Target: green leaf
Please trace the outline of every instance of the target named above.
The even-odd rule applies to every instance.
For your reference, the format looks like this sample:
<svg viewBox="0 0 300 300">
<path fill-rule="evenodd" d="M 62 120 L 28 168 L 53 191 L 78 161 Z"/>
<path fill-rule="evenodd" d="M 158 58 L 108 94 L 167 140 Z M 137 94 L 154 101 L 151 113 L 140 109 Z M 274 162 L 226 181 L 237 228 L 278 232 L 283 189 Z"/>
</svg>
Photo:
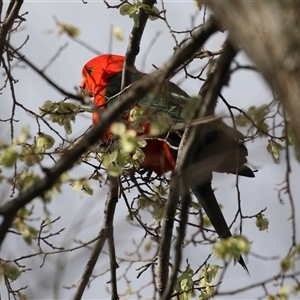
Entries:
<svg viewBox="0 0 300 300">
<path fill-rule="evenodd" d="M 39 162 L 43 160 L 44 156 L 44 155 L 37 153 L 36 152 L 37 148 L 31 145 L 25 145 L 25 147 L 24 145 L 20 154 L 20 161 L 24 162 L 26 165 L 30 167 Z"/>
<path fill-rule="evenodd" d="M 10 263 L 1 263 L 0 270 L 1 270 L 0 272 L 10 279 L 11 281 L 15 281 L 21 274 L 22 273 L 20 269 L 14 265 Z"/>
<path fill-rule="evenodd" d="M 289 295 L 291 290 L 291 286 L 289 285 L 286 285 L 282 286 L 278 292 L 278 298 L 281 300 L 289 300 Z"/>
<path fill-rule="evenodd" d="M 146 115 L 146 108 L 144 106 L 140 105 L 135 105 L 130 111 L 130 121 L 134 122 L 139 121 L 145 117 Z"/>
<path fill-rule="evenodd" d="M 121 175 L 122 175 L 123 171 L 123 168 L 119 166 L 111 166 L 107 168 L 107 171 L 110 176 L 117 177 Z"/>
<path fill-rule="evenodd" d="M 180 290 L 182 291 L 186 291 L 190 290 L 193 286 L 193 282 L 192 278 L 193 272 L 190 268 L 189 265 L 187 268 L 178 279 L 180 280 Z"/>
<path fill-rule="evenodd" d="M 122 16 L 128 15 L 136 11 L 136 7 L 130 4 L 126 3 L 124 4 L 120 7 L 119 11 Z"/>
<path fill-rule="evenodd" d="M 237 254 L 245 254 L 249 253 L 250 249 L 250 243 L 246 237 L 241 235 L 237 236 L 233 240 L 233 244 L 235 248 L 236 248 L 239 253 Z M 238 255 L 238 259 L 239 257 L 241 255 Z"/>
<path fill-rule="evenodd" d="M 72 132 L 72 128 L 71 123 L 69 119 L 65 119 L 64 122 L 64 128 L 67 134 L 70 135 Z"/>
<path fill-rule="evenodd" d="M 265 133 L 263 132 L 268 132 L 269 125 L 265 122 L 259 122 L 256 124 L 259 130 L 260 130 L 259 132 L 259 136 L 265 136 Z"/>
<path fill-rule="evenodd" d="M 137 1 L 137 7 L 146 11 L 147 11 L 151 10 L 149 5 L 144 3 L 141 1 Z"/>
<path fill-rule="evenodd" d="M 37 237 L 38 231 L 33 227 L 28 225 L 24 227 L 22 232 L 21 233 L 25 241 L 28 245 L 30 245 L 32 244 L 32 240 Z"/>
<path fill-rule="evenodd" d="M 154 6 L 153 6 L 151 10 L 151 12 L 154 14 L 149 14 L 149 18 L 152 22 L 153 21 L 158 19 L 158 16 L 160 12 L 158 8 Z"/>
<path fill-rule="evenodd" d="M 132 164 L 133 162 L 132 158 L 130 154 L 131 153 L 126 152 L 121 149 L 119 149 L 118 152 L 117 158 L 116 160 L 118 165 L 122 167 L 124 167 L 129 164 Z"/>
<path fill-rule="evenodd" d="M 135 215 L 136 217 L 139 213 L 139 210 L 134 210 L 136 211 L 132 211 L 127 215 L 126 216 L 126 220 L 133 221 Z"/>
<path fill-rule="evenodd" d="M 146 115 L 147 111 L 145 107 L 141 105 L 136 105 L 135 107 L 130 110 L 130 115 L 129 119 L 132 123 L 134 130 L 139 133 L 144 133 L 144 124 L 143 126 L 144 121 L 148 119 Z"/>
<path fill-rule="evenodd" d="M 200 11 L 202 8 L 203 0 L 194 0 L 195 2 L 196 7 L 199 8 Z"/>
<path fill-rule="evenodd" d="M 130 153 L 135 150 L 137 142 L 136 133 L 136 131 L 131 129 L 128 129 L 121 137 L 120 143 L 120 147 L 124 152 L 129 153 Z"/>
<path fill-rule="evenodd" d="M 264 104 L 265 105 L 257 106 L 259 107 L 253 106 L 249 107 L 247 113 L 254 121 L 257 127 L 261 130 L 267 132 L 269 127 L 265 120 L 266 117 L 269 112 L 268 106 Z M 265 135 L 264 133 L 260 131 L 259 134 L 260 136 L 264 136 Z"/>
<path fill-rule="evenodd" d="M 146 147 L 147 143 L 147 141 L 145 140 L 137 140 L 137 146 L 141 148 L 142 148 Z"/>
<path fill-rule="evenodd" d="M 154 208 L 154 210 L 152 214 L 153 218 L 158 222 L 162 220 L 164 215 L 164 207 L 162 207 L 158 205 L 157 204 Z"/>
<path fill-rule="evenodd" d="M 24 172 L 20 174 L 19 174 L 17 178 L 16 184 L 16 188 L 20 191 L 24 191 L 31 187 L 31 186 L 35 184 L 40 180 L 40 176 L 37 174 L 33 172 Z"/>
<path fill-rule="evenodd" d="M 216 265 L 210 265 L 206 267 L 204 274 L 204 278 L 206 282 L 211 283 L 213 279 L 215 279 L 217 277 L 219 269 L 220 269 L 220 267 Z"/>
<path fill-rule="evenodd" d="M 184 300 L 190 300 L 193 295 L 192 291 L 194 283 L 192 278 L 193 274 L 193 270 L 189 267 L 191 266 L 189 264 L 186 268 L 178 278 L 177 278 L 175 287 L 175 291 L 178 292 L 179 292 L 179 298 L 177 299 Z"/>
<path fill-rule="evenodd" d="M 152 244 L 151 240 L 144 245 L 144 249 L 146 252 L 150 252 L 152 248 Z"/>
<path fill-rule="evenodd" d="M 75 121 L 76 115 L 80 112 L 81 108 L 77 103 L 71 102 L 66 102 L 62 101 L 58 102 L 53 102 L 49 100 L 47 100 L 40 109 L 40 113 L 43 115 L 48 115 L 50 120 L 54 123 L 58 123 L 59 125 L 64 126 L 65 130 L 67 134 L 71 134 L 72 133 L 72 129 L 70 121 Z"/>
<path fill-rule="evenodd" d="M 190 206 L 197 210 L 200 210 L 201 209 L 201 205 L 197 202 L 192 201 L 190 204 Z"/>
<path fill-rule="evenodd" d="M 131 285 L 128 283 L 126 287 L 126 295 L 131 295 L 133 293 Z"/>
<path fill-rule="evenodd" d="M 274 141 L 275 140 L 270 140 L 269 143 L 266 148 L 267 150 L 272 156 L 274 160 L 274 162 L 278 164 L 280 161 L 280 151 L 284 149 L 284 147 L 280 144 L 279 143 Z"/>
<path fill-rule="evenodd" d="M 109 167 L 112 162 L 115 162 L 118 156 L 118 152 L 116 149 L 115 151 L 108 153 L 103 154 L 102 159 L 102 164 L 105 168 Z"/>
<path fill-rule="evenodd" d="M 211 227 L 212 225 L 211 221 L 207 215 L 205 215 L 204 214 L 203 219 L 202 223 L 203 221 L 203 226 L 206 227 Z"/>
<path fill-rule="evenodd" d="M 85 184 L 82 186 L 82 190 L 89 195 L 93 195 L 93 190 L 90 186 L 89 184 Z"/>
<path fill-rule="evenodd" d="M 158 113 L 155 119 L 151 122 L 149 130 L 149 134 L 152 136 L 158 136 L 166 132 L 171 126 L 173 122 L 171 117 L 168 113 L 162 112 L 163 113 Z"/>
<path fill-rule="evenodd" d="M 35 144 L 36 148 L 38 151 L 43 152 L 47 149 L 49 149 L 53 147 L 55 142 L 55 139 L 51 136 L 47 134 L 43 133 L 39 133 L 39 134 L 36 140 Z"/>
<path fill-rule="evenodd" d="M 117 40 L 118 42 L 122 42 L 124 41 L 123 32 L 121 28 L 119 27 L 114 26 L 112 30 L 113 37 L 114 36 Z"/>
<path fill-rule="evenodd" d="M 223 259 L 231 259 L 233 258 L 235 262 L 239 259 L 241 254 L 246 254 L 249 252 L 250 248 L 250 244 L 248 240 L 243 236 L 237 236 L 236 238 L 232 237 L 224 239 L 221 239 L 214 245 L 213 250 L 216 256 Z"/>
<path fill-rule="evenodd" d="M 19 156 L 19 153 L 16 151 L 14 146 L 10 146 L 0 154 L 0 164 L 4 166 L 9 168 L 14 166 Z"/>
<path fill-rule="evenodd" d="M 13 143 L 13 144 L 17 144 L 15 145 L 26 143 L 30 137 L 30 135 L 29 131 L 27 127 L 22 127 L 21 132 L 22 133 L 18 135 L 18 136 L 14 138 Z"/>
<path fill-rule="evenodd" d="M 61 23 L 58 22 L 57 25 L 59 30 L 58 33 L 61 34 L 65 33 L 66 34 L 71 37 L 78 37 L 76 36 L 80 35 L 80 29 L 74 26 L 69 24 Z"/>
<path fill-rule="evenodd" d="M 282 259 L 280 264 L 281 268 L 282 271 L 285 272 L 289 270 L 292 266 L 293 264 L 292 259 L 291 257 L 287 257 L 283 259 Z"/>
<path fill-rule="evenodd" d="M 139 26 L 139 18 L 137 13 L 133 13 L 129 15 L 132 19 L 133 18 L 134 23 L 134 27 L 138 28 Z"/>
<path fill-rule="evenodd" d="M 42 115 L 48 112 L 53 112 L 56 107 L 56 103 L 50 100 L 46 100 L 48 101 L 45 101 L 43 105 L 40 108 L 40 114 Z"/>
<path fill-rule="evenodd" d="M 137 148 L 136 147 L 134 155 L 132 156 L 133 160 L 135 160 L 140 164 L 144 161 L 145 157 L 145 155 L 143 151 L 141 150 L 143 149 Z"/>
<path fill-rule="evenodd" d="M 27 296 L 19 291 L 17 292 L 18 296 L 18 299 L 21 300 L 28 300 Z"/>
<path fill-rule="evenodd" d="M 245 127 L 249 125 L 250 123 L 251 125 L 251 121 L 243 114 L 239 114 L 241 115 L 238 115 L 235 119 L 237 125 L 243 127 Z"/>
<path fill-rule="evenodd" d="M 141 209 L 145 209 L 149 207 L 150 203 L 151 203 L 148 198 L 141 196 L 140 196 L 138 201 L 138 205 Z"/>
<path fill-rule="evenodd" d="M 119 122 L 115 122 L 111 125 L 110 129 L 113 134 L 121 136 L 121 135 L 125 134 L 126 130 L 126 125 L 123 123 Z"/>
<path fill-rule="evenodd" d="M 200 288 L 200 293 L 198 297 L 198 300 L 204 300 L 211 299 L 213 296 L 215 292 L 215 285 L 211 283 L 213 279 L 217 276 L 218 270 L 222 268 L 216 265 L 206 265 L 201 271 L 199 275 L 198 284 Z"/>
<path fill-rule="evenodd" d="M 209 60 L 209 63 L 207 68 L 206 73 L 207 76 L 214 72 L 215 72 L 218 62 L 218 58 L 216 58 Z"/>
<path fill-rule="evenodd" d="M 36 238 L 38 233 L 38 231 L 33 227 L 27 224 L 27 223 L 23 220 L 28 219 L 30 213 L 25 209 L 20 209 L 18 212 L 17 216 L 14 221 L 14 226 L 23 237 L 25 241 L 28 245 L 31 245 L 32 244 L 32 240 Z"/>
<path fill-rule="evenodd" d="M 202 101 L 202 98 L 199 94 L 198 96 L 192 97 L 187 100 L 183 108 L 181 113 L 181 117 L 188 121 L 192 120 L 194 118 L 195 114 L 199 107 Z"/>
<path fill-rule="evenodd" d="M 268 229 L 269 221 L 267 218 L 265 218 L 263 214 L 259 214 L 256 218 L 256 222 L 255 223 L 259 230 L 259 231 L 263 231 Z"/>
<path fill-rule="evenodd" d="M 60 102 L 64 104 L 64 110 L 65 112 L 74 113 L 78 113 L 80 110 L 80 105 L 78 103 L 72 102 Z"/>
</svg>

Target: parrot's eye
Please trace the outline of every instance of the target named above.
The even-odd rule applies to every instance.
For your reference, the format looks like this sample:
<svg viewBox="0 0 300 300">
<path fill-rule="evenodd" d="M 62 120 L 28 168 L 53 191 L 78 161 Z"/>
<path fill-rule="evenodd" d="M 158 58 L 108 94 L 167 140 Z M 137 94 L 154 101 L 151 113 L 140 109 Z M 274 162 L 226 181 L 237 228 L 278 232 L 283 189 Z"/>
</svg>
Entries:
<svg viewBox="0 0 300 300">
<path fill-rule="evenodd" d="M 90 74 L 91 74 L 94 69 L 95 68 L 91 67 L 87 69 L 87 73 Z"/>
</svg>

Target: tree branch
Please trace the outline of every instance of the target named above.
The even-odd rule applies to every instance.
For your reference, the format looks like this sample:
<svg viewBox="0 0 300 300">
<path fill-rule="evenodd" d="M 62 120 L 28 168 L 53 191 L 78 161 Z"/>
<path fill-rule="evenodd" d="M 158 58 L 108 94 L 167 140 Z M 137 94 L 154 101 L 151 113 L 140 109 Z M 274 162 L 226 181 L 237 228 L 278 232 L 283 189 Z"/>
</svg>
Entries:
<svg viewBox="0 0 300 300">
<path fill-rule="evenodd" d="M 47 82 L 58 91 L 68 98 L 76 100 L 82 103 L 83 104 L 88 104 L 84 101 L 84 97 L 80 95 L 73 94 L 65 90 L 53 81 L 46 75 L 45 74 L 43 70 L 38 68 L 29 60 L 22 54 L 16 49 L 11 45 L 9 43 L 7 47 L 13 51 L 13 54 L 15 54 L 33 70 L 38 74 Z"/>
<path fill-rule="evenodd" d="M 216 295 L 220 296 L 224 296 L 233 295 L 240 293 L 260 287 L 262 287 L 263 290 L 266 291 L 265 285 L 269 283 L 275 282 L 273 281 L 279 278 L 280 278 L 281 274 L 280 273 L 276 275 L 266 279 L 259 282 L 248 285 L 241 288 L 222 292 L 218 292 Z M 285 274 L 285 278 L 295 278 L 296 276 L 300 276 L 300 271 L 296 271 L 296 272 L 286 275 Z M 260 299 L 264 298 L 264 296 L 268 296 L 267 295 L 267 291 L 263 297 L 258 298 Z"/>
<path fill-rule="evenodd" d="M 99 233 L 99 237 L 94 246 L 91 254 L 81 278 L 77 286 L 77 288 L 73 298 L 73 300 L 80 300 L 86 287 L 89 282 L 90 277 L 104 245 L 106 239 L 109 239 L 109 247 L 111 247 L 111 243 L 113 243 L 113 223 L 116 205 L 118 201 L 118 185 L 116 177 L 115 180 L 110 182 L 110 189 L 108 197 L 105 204 L 104 215 L 104 219 Z M 111 271 L 112 277 L 111 276 L 112 284 L 112 299 L 114 300 L 119 299 L 117 294 L 116 285 L 116 278 L 114 278 L 115 273 Z M 112 265 L 113 260 L 111 257 L 111 268 L 116 269 L 116 265 Z M 110 249 L 110 253 L 113 253 L 112 249 Z M 115 256 L 113 261 L 116 263 Z"/>
<path fill-rule="evenodd" d="M 129 37 L 129 41 L 128 46 L 126 51 L 125 60 L 123 68 L 122 81 L 122 89 L 132 83 L 132 79 L 130 78 L 131 72 L 127 72 L 134 66 L 135 62 L 135 59 L 139 52 L 140 48 L 140 42 L 147 22 L 149 14 L 142 9 L 141 10 L 140 8 L 138 17 L 139 19 L 139 25 L 138 27 L 134 26 L 133 27 Z M 143 4 L 148 4 L 151 8 L 156 2 L 156 0 L 143 0 Z"/>
<path fill-rule="evenodd" d="M 194 163 L 194 158 L 198 149 L 199 142 L 200 138 L 203 133 L 201 124 L 191 129 L 186 144 L 178 156 L 176 167 L 172 175 L 170 186 L 170 191 L 167 204 L 165 210 L 161 242 L 158 256 L 159 258 L 159 275 L 161 276 L 159 284 L 159 291 L 163 294 L 162 299 L 165 300 L 170 298 L 177 276 L 179 266 L 178 261 L 180 254 L 179 252 L 176 262 L 176 269 L 174 266 L 171 281 L 168 281 L 168 266 L 165 262 L 169 257 L 174 220 L 179 194 L 178 187 L 180 186 L 188 194 L 189 188 L 197 185 L 202 182 L 200 177 L 191 175 L 191 170 L 199 169 L 199 165 Z M 203 98 L 202 103 L 195 118 L 200 119 L 211 113 L 216 104 L 220 91 L 228 77 L 230 64 L 236 53 L 230 43 L 226 43 L 224 51 L 220 58 L 215 72 L 210 74 L 206 82 L 201 89 L 200 93 Z M 183 201 L 190 201 L 190 197 L 181 195 Z M 204 181 L 206 179 L 205 170 L 202 175 Z M 185 218 L 184 214 L 181 218 Z"/>
<path fill-rule="evenodd" d="M 228 81 L 229 70 L 231 63 L 237 52 L 236 51 L 228 40 L 225 44 L 224 50 L 218 61 L 218 63 L 215 72 L 211 73 L 202 87 L 199 93 L 202 97 L 202 103 L 196 117 L 198 120 L 214 113 L 214 109 L 217 103 L 218 97 L 222 88 Z M 177 174 L 177 176 L 183 176 L 183 178 L 188 178 L 188 182 L 184 183 L 191 187 L 200 185 L 199 176 L 194 176 L 190 174 L 197 174 L 197 170 L 199 169 L 199 164 L 194 164 L 194 158 L 198 149 L 199 141 L 204 133 L 203 128 L 206 124 L 202 124 L 193 127 L 187 141 L 186 147 L 181 159 L 180 164 L 185 164 L 187 167 L 182 174 Z M 201 165 L 205 171 L 205 162 Z"/>
<path fill-rule="evenodd" d="M 300 33 L 299 29 L 300 9 L 300 2 L 296 0 L 288 1 L 208 1 L 204 1 L 213 12 L 223 27 L 229 30 L 231 41 L 236 45 L 244 49 L 250 58 L 255 63 L 258 70 L 264 77 L 270 86 L 276 93 L 283 106 L 289 114 L 298 142 L 300 142 L 300 101 L 300 87 L 299 83 L 300 73 Z"/>
<path fill-rule="evenodd" d="M 8 36 L 11 32 L 14 22 L 18 17 L 19 11 L 23 3 L 23 0 L 13 0 L 15 1 L 10 1 L 3 24 L 0 27 L 0 57 L 2 57 L 4 50 L 5 44 L 6 46 Z M 0 60 L 0 64 L 1 66 L 1 62 Z"/>
</svg>

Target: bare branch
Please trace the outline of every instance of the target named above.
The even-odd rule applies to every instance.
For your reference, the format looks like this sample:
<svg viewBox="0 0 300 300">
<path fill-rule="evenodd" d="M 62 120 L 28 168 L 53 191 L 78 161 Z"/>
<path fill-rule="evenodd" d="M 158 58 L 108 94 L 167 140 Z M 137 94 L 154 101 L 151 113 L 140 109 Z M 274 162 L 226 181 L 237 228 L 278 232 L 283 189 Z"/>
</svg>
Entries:
<svg viewBox="0 0 300 300">
<path fill-rule="evenodd" d="M 213 1 L 204 1 L 213 12 L 224 28 L 229 30 L 231 41 L 246 51 L 248 55 L 253 61 L 258 69 L 275 92 L 290 116 L 299 143 L 300 141 L 300 104 L 300 87 L 299 83 L 300 73 L 300 36 L 298 27 L 300 16 L 300 2 L 296 0 L 291 1 L 231 1 L 227 2 Z"/>
<path fill-rule="evenodd" d="M 142 9 L 141 10 L 140 8 L 138 17 L 139 19 L 139 25 L 138 27 L 134 26 L 133 27 L 129 37 L 129 41 L 128 46 L 126 51 L 125 60 L 123 68 L 122 81 L 122 89 L 129 85 L 132 81 L 130 77 L 130 72 L 127 71 L 134 66 L 136 56 L 138 55 L 140 48 L 140 43 L 148 18 L 148 13 L 146 12 Z M 143 0 L 143 4 L 148 4 L 151 8 L 156 2 L 156 0 Z"/>
<path fill-rule="evenodd" d="M 88 104 L 84 102 L 84 97 L 79 95 L 73 94 L 65 90 L 49 78 L 44 72 L 44 68 L 42 69 L 40 69 L 34 65 L 31 61 L 26 58 L 25 55 L 21 54 L 19 50 L 16 49 L 11 45 L 9 43 L 8 48 L 10 49 L 14 52 L 12 53 L 15 54 L 33 70 L 38 74 L 47 82 L 58 91 L 68 98 L 76 100 L 84 104 Z"/>
<path fill-rule="evenodd" d="M 222 55 L 221 55 L 215 72 L 211 73 L 202 87 L 199 93 L 203 98 L 203 100 L 198 113 L 197 118 L 201 119 L 201 118 L 214 113 L 214 109 L 216 105 L 218 97 L 222 88 L 228 79 L 229 69 L 231 63 L 236 54 L 236 50 L 232 46 L 230 42 L 226 42 L 224 50 Z M 182 164 L 186 163 L 190 166 L 183 172 L 186 174 L 192 173 L 200 166 L 196 166 L 193 162 L 196 152 L 198 148 L 198 143 L 204 133 L 202 129 L 203 124 L 198 125 L 200 126 L 196 126 L 191 129 L 191 133 L 187 141 L 187 145 L 182 157 L 182 161 L 178 162 Z M 191 182 L 187 183 L 192 187 L 199 183 L 199 178 L 194 176 L 194 181 L 197 180 L 197 182 Z M 179 174 L 176 176 L 184 176 L 183 174 Z M 193 179 L 193 176 L 189 176 L 189 178 Z"/>
<path fill-rule="evenodd" d="M 12 1 L 11 1 L 7 10 L 5 18 L 3 23 L 1 27 L 0 28 L 0 57 L 2 57 L 4 50 L 5 44 L 6 46 L 8 36 L 10 33 L 12 29 L 12 27 L 15 21 L 18 17 L 19 11 L 23 3 L 23 0 L 14 0 Z M 1 4 L 2 6 L 2 2 L 1 0 Z M 1 61 L 0 64 L 1 66 Z"/>
<path fill-rule="evenodd" d="M 280 274 L 277 274 L 277 275 L 258 282 L 247 286 L 241 287 L 243 288 L 235 289 L 230 291 L 218 292 L 217 295 L 222 296 L 230 295 L 234 295 L 249 290 L 260 287 L 265 291 L 265 296 L 269 295 L 265 287 L 266 285 L 266 284 L 274 282 L 274 278 L 275 280 L 278 279 L 280 276 Z M 296 276 L 300 276 L 300 272 L 298 271 L 285 276 L 287 277 L 285 278 L 296 278 Z M 264 298 L 266 297 L 261 297 Z"/>
<path fill-rule="evenodd" d="M 200 132 L 202 128 L 200 124 L 191 129 L 185 146 L 178 155 L 176 167 L 172 175 L 170 186 L 170 191 L 167 205 L 166 206 L 162 231 L 162 240 L 160 245 L 159 258 L 159 291 L 163 294 L 162 299 L 169 299 L 175 282 L 179 266 L 177 262 L 176 266 L 177 270 L 174 266 L 171 280 L 168 282 L 168 266 L 165 262 L 169 257 L 174 220 L 177 203 L 180 196 L 178 186 L 182 187 L 187 193 L 186 187 L 192 187 L 199 183 L 199 176 L 191 176 L 190 173 L 192 169 L 199 169 L 199 165 L 194 163 L 194 158 L 199 145 L 200 136 L 204 133 Z M 216 103 L 219 94 L 222 87 L 226 81 L 229 70 L 230 64 L 236 53 L 229 43 L 227 43 L 223 53 L 220 57 L 216 71 L 210 75 L 200 91 L 200 93 L 203 98 L 202 104 L 196 117 L 200 119 L 212 113 Z M 202 173 L 206 174 L 203 170 Z M 183 213 L 183 219 L 185 216 Z"/>
<path fill-rule="evenodd" d="M 104 214 L 104 218 L 99 234 L 99 238 L 93 248 L 93 249 L 82 276 L 77 286 L 77 288 L 73 298 L 74 300 L 78 300 L 82 299 L 83 293 L 90 279 L 92 273 L 96 264 L 105 242 L 108 237 L 110 239 L 109 244 L 111 247 L 111 241 L 113 244 L 113 223 L 116 205 L 118 201 L 118 189 L 117 178 L 110 183 L 110 189 L 108 197 L 105 204 Z M 113 289 L 113 294 L 112 299 L 118 299 L 118 297 L 116 289 Z M 116 284 L 116 278 L 111 278 L 115 282 Z M 115 269 L 116 267 L 114 264 L 113 268 Z M 112 285 L 116 288 L 115 284 Z"/>
</svg>

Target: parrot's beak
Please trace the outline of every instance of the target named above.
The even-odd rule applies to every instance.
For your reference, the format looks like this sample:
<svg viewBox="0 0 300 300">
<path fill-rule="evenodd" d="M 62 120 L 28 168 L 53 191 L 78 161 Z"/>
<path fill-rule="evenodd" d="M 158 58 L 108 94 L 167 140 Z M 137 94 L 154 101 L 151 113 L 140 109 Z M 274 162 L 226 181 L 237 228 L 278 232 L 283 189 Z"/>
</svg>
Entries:
<svg viewBox="0 0 300 300">
<path fill-rule="evenodd" d="M 85 78 L 83 78 L 81 83 L 79 87 L 81 91 L 81 92 L 84 96 L 93 97 L 94 97 L 95 93 L 88 90 L 87 87 L 88 89 Z"/>
</svg>

